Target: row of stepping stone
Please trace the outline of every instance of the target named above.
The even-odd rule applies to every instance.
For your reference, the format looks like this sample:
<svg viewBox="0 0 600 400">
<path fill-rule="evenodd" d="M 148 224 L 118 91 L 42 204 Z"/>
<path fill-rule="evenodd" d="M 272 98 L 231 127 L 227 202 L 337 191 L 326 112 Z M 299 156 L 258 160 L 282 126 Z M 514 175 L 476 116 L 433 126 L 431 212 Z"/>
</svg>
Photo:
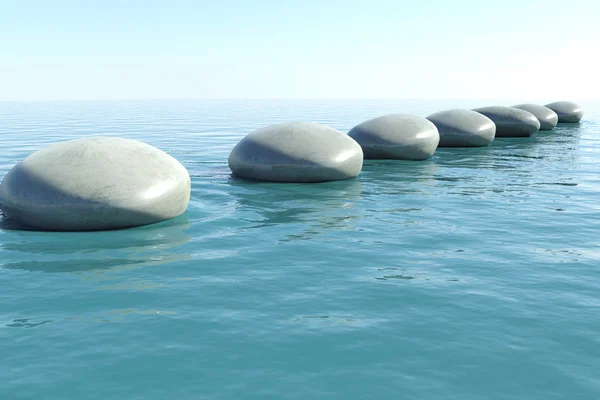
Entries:
<svg viewBox="0 0 600 400">
<path fill-rule="evenodd" d="M 393 114 L 381 116 L 358 124 L 346 134 L 327 126 L 309 122 L 294 122 L 272 125 L 253 132 L 242 139 L 230 153 L 228 164 L 234 175 L 248 179 L 281 182 L 321 182 L 354 178 L 360 173 L 365 159 L 425 160 L 431 157 L 438 147 L 474 147 L 487 146 L 497 137 L 528 137 L 540 130 L 551 130 L 559 123 L 579 123 L 584 111 L 575 103 L 562 101 L 545 105 L 521 104 L 510 107 L 494 106 L 472 109 L 454 109 L 437 112 L 425 118 L 407 114 Z"/>
<path fill-rule="evenodd" d="M 189 173 L 176 159 L 161 150 L 140 141 L 114 137 L 90 137 L 56 143 L 36 151 L 15 165 L 4 177 L 0 186 L 0 211 L 20 229 L 60 231 L 90 231 L 128 228 L 156 223 L 177 217 L 185 212 L 190 201 L 191 185 Z M 418 160 L 429 158 L 438 146 L 485 146 L 497 136 L 530 136 L 539 129 L 551 129 L 559 122 L 579 122 L 584 112 L 574 103 L 560 102 L 545 106 L 523 105 L 513 107 L 490 107 L 474 110 L 447 110 L 424 118 L 402 114 L 388 115 L 364 122 L 355 127 L 347 134 L 323 125 L 305 122 L 279 124 L 260 129 L 246 136 L 233 148 L 228 161 L 234 175 L 257 180 L 289 182 L 318 182 L 354 178 L 361 172 L 364 158 L 384 158 Z"/>
</svg>

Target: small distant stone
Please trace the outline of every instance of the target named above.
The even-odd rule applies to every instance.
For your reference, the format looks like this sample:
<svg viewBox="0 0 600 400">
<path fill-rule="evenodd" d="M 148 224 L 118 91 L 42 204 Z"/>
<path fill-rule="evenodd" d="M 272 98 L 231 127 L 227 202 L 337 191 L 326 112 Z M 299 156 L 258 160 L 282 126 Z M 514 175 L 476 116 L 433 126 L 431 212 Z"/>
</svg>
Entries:
<svg viewBox="0 0 600 400">
<path fill-rule="evenodd" d="M 127 228 L 155 223 L 177 217 L 186 211 L 190 196 L 190 178 L 186 169 L 175 159 L 161 150 L 140 141 L 114 137 L 91 137 L 56 143 L 35 152 L 18 163 L 5 176 L 0 186 L 0 208 L 8 219 L 31 228 L 60 231 L 85 231 Z"/>
<path fill-rule="evenodd" d="M 440 141 L 440 137 L 437 127 L 430 121 L 421 117 L 405 114 L 390 114 L 366 121 L 356 126 L 349 131 L 348 135 L 357 141 L 362 148 L 366 159 L 424 160 L 430 158 L 435 152 Z"/>
<path fill-rule="evenodd" d="M 559 101 L 544 105 L 548 108 L 554 111 L 558 116 L 558 123 L 576 123 L 580 122 L 583 116 L 584 112 L 582 108 L 577 104 L 572 102 L 566 101 Z"/>
<path fill-rule="evenodd" d="M 357 142 L 344 133 L 327 126 L 310 122 L 291 122 L 268 126 L 253 132 L 244 137 L 232 150 L 228 159 L 228 164 L 234 175 L 244 178 L 263 181 L 309 183 L 350 179 L 356 177 L 361 172 L 363 161 L 363 152 Z"/>
<path fill-rule="evenodd" d="M 549 108 L 540 105 L 534 104 L 519 104 L 519 105 L 511 106 L 531 113 L 537 118 L 540 123 L 540 130 L 544 131 L 551 130 L 555 128 L 558 122 L 558 115 L 554 111 Z"/>
<path fill-rule="evenodd" d="M 466 109 L 451 109 L 432 114 L 427 117 L 438 129 L 440 137 L 439 147 L 479 147 L 488 145 L 495 139 L 496 126 L 491 119 L 477 112 Z"/>
<path fill-rule="evenodd" d="M 473 110 L 491 119 L 496 124 L 496 137 L 530 137 L 540 129 L 540 122 L 532 113 L 517 108 L 501 106 L 491 106 L 487 107 L 477 108 Z"/>
</svg>

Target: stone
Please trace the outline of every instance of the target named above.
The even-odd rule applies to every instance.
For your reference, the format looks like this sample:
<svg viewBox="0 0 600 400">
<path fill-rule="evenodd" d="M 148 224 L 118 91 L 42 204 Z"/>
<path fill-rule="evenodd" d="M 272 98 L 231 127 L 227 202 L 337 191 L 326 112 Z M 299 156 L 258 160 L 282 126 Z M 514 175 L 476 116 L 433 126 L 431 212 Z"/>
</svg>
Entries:
<svg viewBox="0 0 600 400">
<path fill-rule="evenodd" d="M 558 116 L 558 123 L 579 123 L 583 116 L 584 112 L 582 108 L 578 105 L 572 102 L 566 101 L 559 101 L 551 103 L 544 105 L 548 108 L 554 111 Z"/>
<path fill-rule="evenodd" d="M 540 130 L 552 130 L 557 125 L 558 119 L 558 115 L 552 110 L 546 107 L 535 104 L 519 104 L 512 107 L 526 111 L 531 113 L 537 118 L 540 123 Z"/>
<path fill-rule="evenodd" d="M 363 161 L 363 153 L 361 147 L 351 138 L 345 134 L 328 126 L 310 122 L 290 122 L 268 126 L 255 131 L 244 137 L 232 150 L 228 159 L 229 166 L 235 176 L 255 180 L 263 181 L 309 183 L 350 179 L 356 177 L 361 172 Z"/>
<path fill-rule="evenodd" d="M 186 169 L 174 158 L 153 146 L 136 140 L 100 136 L 71 140 L 52 144 L 33 153 L 18 163 L 5 175 L 0 186 L 0 208 L 8 219 L 35 229 L 57 231 L 89 231 L 127 228 L 151 224 L 177 217 L 186 211 L 190 197 L 190 178 Z"/>
<path fill-rule="evenodd" d="M 391 114 L 372 119 L 359 124 L 350 130 L 348 135 L 357 141 L 363 149 L 365 159 L 424 160 L 430 158 L 436 150 L 440 140 L 440 136 L 437 128 L 432 122 L 424 118 L 407 114 Z"/>
<path fill-rule="evenodd" d="M 540 123 L 536 117 L 531 113 L 526 111 L 515 108 L 502 106 L 490 106 L 475 109 L 473 110 L 491 119 L 496 124 L 496 137 L 530 137 L 540 129 Z"/>
<path fill-rule="evenodd" d="M 488 145 L 495 139 L 496 126 L 492 120 L 485 116 L 472 110 L 464 109 L 451 109 L 432 114 L 427 117 L 438 129 L 440 137 L 439 147 L 479 147 Z"/>
</svg>

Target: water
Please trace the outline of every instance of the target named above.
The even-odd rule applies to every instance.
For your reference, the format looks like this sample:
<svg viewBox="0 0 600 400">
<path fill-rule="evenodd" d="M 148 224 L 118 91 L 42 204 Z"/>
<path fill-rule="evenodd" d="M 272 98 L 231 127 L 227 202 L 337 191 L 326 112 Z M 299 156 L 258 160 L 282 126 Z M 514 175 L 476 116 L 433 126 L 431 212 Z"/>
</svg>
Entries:
<svg viewBox="0 0 600 400">
<path fill-rule="evenodd" d="M 466 101 L 181 101 L 41 103 L 0 103 L 0 174 L 43 145 L 60 140 L 99 134 L 141 139 L 172 154 L 187 167 L 192 178 L 192 198 L 186 215 L 168 222 L 130 230 L 93 233 L 43 233 L 0 229 L 0 399 L 365 399 L 600 399 L 600 250 L 600 161 L 600 103 L 588 103 L 583 123 L 536 134 L 533 138 L 496 139 L 488 149 L 439 149 L 430 160 L 419 162 L 367 161 L 359 178 L 348 181 L 307 185 L 246 182 L 232 179 L 226 162 L 229 151 L 246 133 L 268 124 L 296 120 L 320 122 L 345 131 L 365 119 L 392 112 L 406 112 L 424 116 L 441 109 L 524 102 L 518 99 L 512 102 Z"/>
</svg>

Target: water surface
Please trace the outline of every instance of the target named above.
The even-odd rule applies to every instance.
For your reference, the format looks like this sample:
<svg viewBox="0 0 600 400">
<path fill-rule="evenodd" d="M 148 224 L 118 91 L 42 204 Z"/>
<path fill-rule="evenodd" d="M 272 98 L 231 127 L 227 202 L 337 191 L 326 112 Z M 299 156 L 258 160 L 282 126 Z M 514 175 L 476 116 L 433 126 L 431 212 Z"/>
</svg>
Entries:
<svg viewBox="0 0 600 400">
<path fill-rule="evenodd" d="M 237 141 L 252 130 L 274 123 L 301 120 L 323 123 L 345 132 L 366 119 L 397 111 L 424 116 L 446 108 L 522 103 L 519 99 L 512 102 L 470 101 L 174 101 L 0 103 L 0 176 L 37 148 L 56 141 L 95 135 L 114 135 L 142 140 L 168 152 L 186 166 L 192 178 L 192 196 L 187 213 L 173 221 L 129 230 L 88 233 L 45 233 L 0 229 L 0 399 L 309 399 L 600 399 L 600 250 L 600 162 L 600 104 L 584 102 L 585 120 L 528 138 L 497 138 L 490 147 L 471 149 L 440 149 L 428 161 L 367 161 L 357 180 L 316 184 L 252 183 L 231 178 L 226 158 Z"/>
</svg>

